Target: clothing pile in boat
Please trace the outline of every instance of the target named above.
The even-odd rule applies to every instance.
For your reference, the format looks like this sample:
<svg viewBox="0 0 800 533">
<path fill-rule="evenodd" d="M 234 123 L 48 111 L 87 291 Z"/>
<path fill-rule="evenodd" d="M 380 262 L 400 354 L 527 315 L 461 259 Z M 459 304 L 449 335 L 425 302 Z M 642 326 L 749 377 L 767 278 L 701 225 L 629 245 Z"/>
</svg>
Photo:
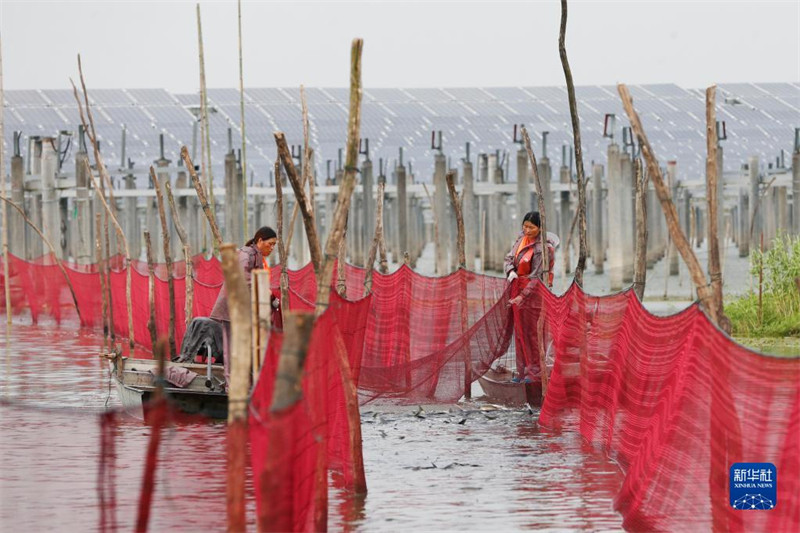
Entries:
<svg viewBox="0 0 800 533">
<path fill-rule="evenodd" d="M 223 359 L 223 339 L 222 324 L 219 322 L 207 317 L 197 317 L 192 320 L 183 339 L 179 355 L 172 360 L 176 362 L 193 362 L 196 355 L 201 355 L 205 358 L 207 354 L 207 347 L 211 347 L 211 356 L 215 359 L 217 363 L 222 363 Z"/>
</svg>

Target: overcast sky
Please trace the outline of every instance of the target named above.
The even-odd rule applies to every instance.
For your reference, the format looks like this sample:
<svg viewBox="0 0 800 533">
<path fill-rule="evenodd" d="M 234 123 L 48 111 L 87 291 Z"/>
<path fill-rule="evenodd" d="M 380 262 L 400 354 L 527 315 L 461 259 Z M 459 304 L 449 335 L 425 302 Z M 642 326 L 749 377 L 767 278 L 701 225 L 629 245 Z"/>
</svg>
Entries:
<svg viewBox="0 0 800 533">
<path fill-rule="evenodd" d="M 242 1 L 245 85 L 250 87 L 347 86 L 349 46 L 352 37 L 364 37 L 363 78 L 365 87 L 540 86 L 565 84 L 557 48 L 560 7 L 558 0 L 517 2 L 391 2 L 293 2 Z M 684 87 L 704 87 L 715 82 L 800 82 L 800 1 L 579 1 L 571 0 L 566 44 L 576 85 L 673 82 Z M 4 85 L 6 89 L 69 88 L 69 76 L 77 76 L 76 54 L 81 53 L 90 88 L 164 88 L 174 92 L 195 92 L 198 86 L 197 29 L 194 2 L 166 1 L 72 1 L 0 0 L 0 37 L 2 41 Z M 201 2 L 208 87 L 238 87 L 236 0 Z"/>
</svg>

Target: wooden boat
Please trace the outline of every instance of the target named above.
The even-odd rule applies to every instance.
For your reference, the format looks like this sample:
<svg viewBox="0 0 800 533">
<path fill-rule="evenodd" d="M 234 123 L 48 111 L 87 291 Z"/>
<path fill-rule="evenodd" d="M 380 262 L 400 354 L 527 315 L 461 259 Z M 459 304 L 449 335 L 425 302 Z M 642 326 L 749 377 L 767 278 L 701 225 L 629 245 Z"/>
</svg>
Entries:
<svg viewBox="0 0 800 533">
<path fill-rule="evenodd" d="M 541 394 L 542 389 L 540 380 L 529 384 L 512 382 L 513 372 L 506 368 L 501 366 L 496 368 L 491 368 L 482 376 L 478 380 L 488 400 L 492 402 L 512 407 L 523 407 L 527 404 L 533 407 L 541 406 L 542 402 Z"/>
<path fill-rule="evenodd" d="M 224 390 L 225 379 L 223 365 L 212 365 L 197 363 L 179 363 L 167 362 L 167 367 L 180 367 L 198 374 L 182 388 L 166 382 L 163 389 L 169 399 L 179 410 L 188 414 L 198 414 L 217 419 L 227 419 L 227 394 Z M 115 382 L 120 400 L 124 407 L 137 416 L 147 418 L 148 405 L 156 389 L 157 361 L 152 359 L 135 359 L 109 354 L 108 356 L 111 373 Z"/>
</svg>

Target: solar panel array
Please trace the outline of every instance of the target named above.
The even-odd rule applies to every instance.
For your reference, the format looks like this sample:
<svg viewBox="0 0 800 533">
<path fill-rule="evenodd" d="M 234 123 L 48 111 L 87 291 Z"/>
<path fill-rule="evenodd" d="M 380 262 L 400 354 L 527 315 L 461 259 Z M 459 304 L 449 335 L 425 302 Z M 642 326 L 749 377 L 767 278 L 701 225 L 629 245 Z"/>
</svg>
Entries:
<svg viewBox="0 0 800 533">
<path fill-rule="evenodd" d="M 405 161 L 411 161 L 418 179 L 429 180 L 433 168 L 432 131 L 442 131 L 442 150 L 454 167 L 465 154 L 465 144 L 470 142 L 472 153 L 516 150 L 513 140 L 513 124 L 525 124 L 541 157 L 541 132 L 549 131 L 548 144 L 552 164 L 561 165 L 562 146 L 572 144 L 571 124 L 565 87 L 487 87 L 483 88 L 368 89 L 364 91 L 361 133 L 368 138 L 371 160 L 384 159 L 390 168 L 398 158 L 398 148 L 403 147 Z M 200 151 L 200 135 L 194 130 L 200 102 L 197 94 L 173 94 L 161 89 L 109 89 L 90 91 L 91 108 L 107 166 L 113 169 L 120 166 L 122 130 L 126 129 L 126 156 L 137 165 L 148 165 L 159 157 L 159 134 L 165 135 L 165 157 L 177 161 L 182 144 Z M 726 122 L 727 141 L 723 141 L 727 171 L 735 169 L 750 156 L 758 155 L 764 165 L 775 162 L 782 149 L 789 155 L 793 147 L 795 127 L 800 127 L 800 83 L 744 83 L 719 85 L 717 118 Z M 677 160 L 681 178 L 698 179 L 704 175 L 705 141 L 704 91 L 670 84 L 630 86 L 634 102 L 659 160 Z M 274 162 L 275 147 L 272 132 L 282 130 L 290 144 L 303 144 L 299 88 L 258 88 L 245 90 L 245 106 L 248 170 L 256 184 L 266 183 Z M 53 136 L 62 130 L 76 132 L 80 121 L 72 90 L 21 90 L 5 92 L 5 143 L 9 151 L 13 131 L 22 131 L 24 152 L 27 136 Z M 306 93 L 311 124 L 310 135 L 318 175 L 324 179 L 328 165 L 334 170 L 346 140 L 349 94 L 346 88 L 307 88 Z M 617 115 L 615 138 L 621 143 L 621 127 L 627 123 L 615 86 L 585 86 L 576 88 L 585 165 L 605 162 L 608 139 L 603 138 L 604 117 L 608 112 Z M 212 166 L 215 176 L 222 176 L 224 156 L 231 142 L 233 149 L 241 147 L 240 96 L 237 89 L 208 89 Z M 513 164 L 510 179 L 516 179 Z"/>
</svg>

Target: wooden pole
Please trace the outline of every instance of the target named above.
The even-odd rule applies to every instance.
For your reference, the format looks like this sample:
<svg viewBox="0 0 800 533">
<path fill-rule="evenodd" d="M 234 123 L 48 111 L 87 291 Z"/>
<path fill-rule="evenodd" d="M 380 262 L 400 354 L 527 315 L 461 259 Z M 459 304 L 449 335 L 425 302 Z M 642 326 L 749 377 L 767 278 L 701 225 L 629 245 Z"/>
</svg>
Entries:
<svg viewBox="0 0 800 533">
<path fill-rule="evenodd" d="M 583 162 L 579 118 L 577 107 L 574 85 L 566 51 L 565 42 L 567 19 L 567 0 L 561 0 L 561 18 L 559 42 L 559 52 L 566 80 L 574 141 L 574 147 L 576 166 L 578 196 L 579 238 L 579 254 L 578 261 L 574 276 L 577 283 L 582 287 L 587 252 L 586 251 L 586 186 Z"/>
<path fill-rule="evenodd" d="M 165 203 L 161 189 L 153 166 L 150 166 L 150 177 L 153 183 L 155 189 L 162 232 L 162 238 L 163 250 L 167 272 L 169 307 L 169 329 L 168 334 L 169 338 L 170 360 L 177 355 L 175 336 L 175 302 L 174 277 L 168 224 L 165 211 Z"/>
<path fill-rule="evenodd" d="M 339 296 L 343 298 L 347 298 L 346 283 L 346 243 L 347 233 L 346 229 L 340 241 L 337 257 L 337 279 L 336 290 Z"/>
<path fill-rule="evenodd" d="M 237 0 L 238 14 L 238 48 L 239 70 L 240 100 L 240 118 L 241 140 L 242 147 L 241 150 L 241 158 L 242 172 L 244 183 L 244 234 L 249 236 L 248 225 L 248 210 L 247 179 L 246 137 L 245 122 L 244 87 L 243 78 L 242 30 L 242 21 L 241 0 Z"/>
<path fill-rule="evenodd" d="M 636 222 L 636 243 L 634 267 L 634 272 L 633 289 L 640 301 L 643 301 L 646 281 L 646 256 L 648 235 L 647 224 L 647 206 L 646 201 L 647 179 L 647 174 L 643 172 L 641 159 L 637 157 L 634 160 L 634 174 Z"/>
<path fill-rule="evenodd" d="M 212 214 L 215 210 L 215 206 L 213 188 L 213 173 L 211 161 L 211 153 L 210 130 L 208 118 L 208 105 L 205 70 L 201 15 L 199 3 L 196 6 L 196 11 L 198 34 L 199 69 L 200 81 L 201 113 L 204 127 L 205 145 L 203 164 L 203 173 L 206 180 L 206 188 L 208 192 L 209 203 Z M 219 238 L 216 242 L 216 246 L 220 245 L 222 241 Z"/>
<path fill-rule="evenodd" d="M 366 267 L 366 272 L 364 284 L 364 296 L 368 295 L 372 292 L 374 268 L 374 264 L 376 260 L 377 252 L 380 240 L 383 238 L 383 209 L 385 185 L 385 180 L 381 179 L 378 183 L 377 192 L 376 219 L 374 237 L 370 247 Z"/>
<path fill-rule="evenodd" d="M 106 262 L 107 282 L 106 286 L 108 297 L 109 332 L 110 336 L 112 350 L 116 345 L 116 334 L 113 307 L 113 296 L 111 279 L 112 269 L 112 264 L 111 260 L 112 256 L 110 244 L 109 229 L 108 221 L 110 216 L 107 212 L 103 219 L 104 226 L 103 228 L 105 243 Z"/>
<path fill-rule="evenodd" d="M 193 264 L 190 245 L 187 233 L 181 222 L 175 203 L 170 182 L 167 179 L 164 184 L 167 198 L 170 208 L 172 219 L 182 244 L 185 267 L 185 325 L 187 329 L 192 320 L 193 312 Z"/>
<path fill-rule="evenodd" d="M 270 411 L 274 413 L 288 409 L 296 403 L 302 397 L 301 379 L 314 322 L 314 315 L 306 312 L 288 311 L 284 313 L 284 338 L 281 349 Z"/>
<path fill-rule="evenodd" d="M 95 238 L 97 261 L 97 265 L 100 283 L 102 308 L 102 319 L 104 339 L 104 349 L 108 350 L 109 327 L 108 318 L 108 310 L 109 304 L 107 299 L 106 284 L 106 276 L 105 263 L 103 251 L 102 238 L 102 213 L 96 213 L 95 218 Z"/>
<path fill-rule="evenodd" d="M 181 149 L 181 156 L 188 171 L 202 207 L 211 228 L 212 234 L 215 240 L 215 247 L 221 246 L 222 241 L 222 235 L 216 222 L 214 214 L 193 165 L 187 147 L 183 146 Z"/>
<path fill-rule="evenodd" d="M 150 335 L 152 346 L 155 347 L 157 341 L 156 318 L 155 293 L 155 267 L 153 257 L 153 253 L 150 235 L 149 231 L 143 231 L 146 248 L 146 253 L 148 268 L 148 294 L 149 316 L 147 326 Z"/>
<path fill-rule="evenodd" d="M 717 183 L 719 178 L 718 159 L 718 140 L 716 130 L 716 112 L 715 108 L 716 96 L 716 86 L 712 85 L 706 89 L 706 126 L 707 148 L 706 175 L 706 194 L 708 206 L 707 217 L 708 221 L 709 259 L 708 267 L 714 308 L 718 326 L 730 336 L 731 330 L 731 322 L 724 314 L 723 299 L 723 284 L 720 261 L 720 253 L 718 237 L 718 192 Z"/>
<path fill-rule="evenodd" d="M 64 277 L 70 291 L 80 323 L 82 319 L 74 288 L 64 266 L 51 242 L 47 239 L 41 230 L 27 217 L 22 208 L 3 195 L 1 195 L 0 200 L 4 200 L 2 205 L 8 204 L 17 211 L 23 220 L 37 233 L 48 248 Z M 7 300 L 7 308 L 10 309 L 10 304 Z M 8 279 L 7 273 L 5 278 Z"/>
<path fill-rule="evenodd" d="M 228 401 L 227 478 L 227 504 L 228 532 L 236 532 L 245 531 L 245 475 L 247 432 L 247 408 L 250 373 L 251 343 L 250 293 L 244 278 L 244 273 L 239 263 L 235 244 L 227 243 L 220 246 L 221 257 L 230 314 L 231 334 L 229 355 L 231 368 Z"/>
<path fill-rule="evenodd" d="M 349 209 L 352 193 L 355 187 L 355 174 L 357 170 L 357 164 L 360 135 L 361 107 L 362 90 L 361 81 L 361 57 L 363 45 L 363 39 L 354 39 L 351 48 L 350 102 L 345 169 L 343 179 L 340 185 L 333 219 L 327 241 L 321 271 L 321 276 L 318 276 L 318 287 L 316 307 L 316 316 L 321 315 L 329 305 L 333 262 L 344 232 L 347 214 Z"/>
<path fill-rule="evenodd" d="M 468 328 L 468 310 L 465 245 L 465 238 L 463 214 L 463 194 L 459 195 L 455 187 L 455 171 L 451 170 L 446 173 L 445 179 L 453 209 L 456 217 L 457 227 L 457 241 L 458 269 L 461 297 L 460 313 L 461 325 L 461 336 L 466 335 Z M 472 370 L 471 351 L 467 342 L 464 352 L 464 396 L 466 400 L 471 400 Z"/>
<path fill-rule="evenodd" d="M 10 327 L 12 323 L 12 316 L 9 275 L 8 223 L 7 208 L 4 201 L 2 204 L 2 241 L 3 263 L 4 287 L 7 324 L 7 333 L 10 332 Z M 4 139 L 4 97 L 3 80 L 2 57 L 2 46 L 0 41 L 0 139 Z M 5 149 L 5 143 L 0 143 L 0 180 L 0 193 L 5 200 L 6 196 Z"/>
<path fill-rule="evenodd" d="M 353 491 L 355 495 L 365 495 L 367 491 L 362 451 L 362 439 L 357 388 L 352 376 L 352 372 L 347 355 L 347 351 L 341 336 L 335 336 L 335 343 L 334 353 L 341 375 L 347 414 L 350 444 L 349 448 L 353 470 Z"/>
<path fill-rule="evenodd" d="M 280 284 L 281 302 L 281 308 L 282 316 L 289 308 L 289 289 L 288 266 L 288 247 L 283 238 L 283 206 L 282 179 L 280 161 L 276 158 L 275 167 L 275 179 L 277 214 L 277 240 L 279 259 L 281 266 Z"/>
<path fill-rule="evenodd" d="M 540 229 L 540 238 L 542 250 L 542 271 L 540 277 L 543 284 L 549 287 L 549 261 L 547 245 L 546 214 L 544 196 L 535 155 L 532 149 L 529 136 L 526 128 L 522 125 L 521 132 L 524 143 L 530 162 L 531 166 L 537 193 L 541 224 Z"/>
<path fill-rule="evenodd" d="M 319 239 L 317 233 L 314 213 L 308 198 L 304 190 L 304 184 L 302 184 L 292 161 L 291 154 L 283 133 L 275 131 L 274 136 L 278 151 L 278 156 L 281 162 L 295 194 L 295 200 L 302 213 L 304 225 L 308 240 L 312 264 L 314 265 L 315 274 L 318 276 L 321 263 Z"/>
<path fill-rule="evenodd" d="M 689 271 L 702 305 L 710 314 L 713 322 L 718 323 L 716 309 L 713 305 L 713 296 L 699 262 L 694 254 L 686 237 L 681 230 L 678 219 L 676 208 L 671 199 L 669 190 L 665 183 L 657 160 L 644 131 L 639 117 L 633 106 L 633 102 L 627 87 L 623 84 L 618 84 L 618 91 L 634 132 L 638 140 L 647 165 L 647 170 L 654 186 L 664 212 L 670 234 Z"/>
</svg>

